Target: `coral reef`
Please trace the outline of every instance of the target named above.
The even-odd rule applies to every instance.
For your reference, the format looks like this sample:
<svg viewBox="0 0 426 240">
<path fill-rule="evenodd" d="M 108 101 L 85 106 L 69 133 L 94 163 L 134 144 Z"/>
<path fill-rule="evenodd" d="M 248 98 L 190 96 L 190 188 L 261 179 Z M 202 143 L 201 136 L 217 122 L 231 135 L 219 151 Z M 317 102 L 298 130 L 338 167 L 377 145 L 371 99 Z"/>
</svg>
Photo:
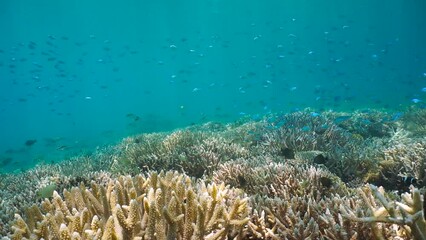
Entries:
<svg viewBox="0 0 426 240">
<path fill-rule="evenodd" d="M 314 114 L 310 111 L 302 111 L 280 116 L 274 116 L 269 118 L 265 122 L 262 138 L 257 145 L 263 150 L 257 152 L 264 152 L 283 156 L 290 158 L 285 156 L 291 149 L 296 155 L 300 152 L 320 151 L 324 156 L 322 164 L 326 166 L 343 180 L 348 183 L 363 178 L 367 171 L 376 165 L 375 159 L 379 154 L 382 147 L 382 138 L 375 137 L 375 134 L 368 134 L 368 131 L 363 130 L 362 120 L 377 118 L 375 111 L 371 117 L 366 113 L 355 113 L 352 115 L 341 113 L 328 112 L 321 114 Z M 350 122 L 357 126 L 343 128 L 342 125 L 346 124 L 346 122 Z"/>
<path fill-rule="evenodd" d="M 166 133 L 149 133 L 125 138 L 117 145 L 101 149 L 90 155 L 80 156 L 50 165 L 42 164 L 24 173 L 0 175 L 0 234 L 7 239 L 169 239 L 417 239 L 424 239 L 425 213 L 426 140 L 422 132 L 423 111 L 410 109 L 405 113 L 390 114 L 371 110 L 351 113 L 324 112 L 320 113 L 308 110 L 281 115 L 270 114 L 255 121 L 249 118 L 230 124 L 208 123 Z M 365 183 L 386 187 L 388 194 L 382 189 Z"/>
<path fill-rule="evenodd" d="M 234 161 L 240 158 L 248 158 L 261 157 L 266 154 L 281 156 L 287 159 L 293 159 L 305 152 L 318 152 L 322 155 L 321 159 L 312 156 L 311 162 L 322 164 L 348 184 L 355 185 L 359 182 L 366 181 L 377 183 L 387 183 L 391 182 L 381 176 L 383 165 L 387 162 L 383 153 L 386 149 L 394 145 L 396 138 L 400 138 L 400 132 L 404 131 L 398 122 L 401 114 L 393 115 L 375 111 L 367 111 L 351 113 L 326 112 L 319 114 L 308 110 L 282 115 L 269 115 L 257 122 L 249 121 L 225 125 L 217 123 L 210 123 L 168 133 L 144 134 L 124 139 L 118 148 L 120 153 L 113 163 L 113 170 L 118 173 L 131 173 L 136 174 L 140 171 L 153 170 L 178 170 L 197 177 L 208 175 L 215 171 L 220 164 L 229 161 Z"/>
<path fill-rule="evenodd" d="M 34 206 L 29 209 L 26 215 L 26 222 L 19 214 L 15 215 L 16 221 L 12 228 L 14 232 L 10 239 L 139 239 L 207 239 L 242 238 L 243 228 L 248 221 L 248 208 L 247 199 L 237 190 L 227 188 L 223 185 L 207 184 L 202 181 L 195 183 L 187 176 L 173 172 L 156 174 L 152 173 L 148 176 L 138 175 L 134 177 L 122 176 L 115 180 L 110 180 L 106 186 L 93 183 L 89 189 L 83 186 L 73 188 L 69 191 L 64 190 L 62 198 L 55 190 L 52 200 L 45 199 L 41 204 L 41 208 Z"/>
</svg>

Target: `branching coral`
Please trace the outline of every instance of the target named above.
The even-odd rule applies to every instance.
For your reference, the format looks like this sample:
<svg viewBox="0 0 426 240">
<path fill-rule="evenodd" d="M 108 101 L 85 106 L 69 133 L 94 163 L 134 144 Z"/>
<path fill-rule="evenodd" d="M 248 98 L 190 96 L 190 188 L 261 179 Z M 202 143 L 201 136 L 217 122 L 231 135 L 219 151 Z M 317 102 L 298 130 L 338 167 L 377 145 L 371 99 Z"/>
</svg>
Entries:
<svg viewBox="0 0 426 240">
<path fill-rule="evenodd" d="M 373 134 L 364 134 L 365 137 L 359 133 L 357 126 L 349 130 L 342 127 L 342 124 L 353 117 L 330 112 L 326 112 L 321 114 L 314 114 L 308 111 L 302 111 L 272 118 L 264 128 L 264 133 L 257 147 L 263 149 L 256 151 L 271 154 L 281 155 L 287 158 L 292 158 L 285 155 L 288 149 L 295 151 L 296 156 L 299 152 L 312 151 L 320 151 L 324 153 L 325 159 L 323 164 L 340 177 L 346 182 L 350 182 L 363 177 L 367 173 L 366 169 L 373 167 L 377 164 L 376 160 L 381 150 L 380 143 Z M 363 122 L 361 120 L 370 116 L 366 114 L 355 114 L 354 119 L 350 122 Z M 388 135 L 382 134 L 381 137 Z M 369 117 L 373 119 L 378 117 Z"/>
<path fill-rule="evenodd" d="M 354 200 L 341 198 L 342 195 L 351 196 L 350 192 L 338 178 L 326 170 L 313 167 L 305 166 L 299 162 L 276 163 L 271 159 L 266 158 L 261 160 L 257 159 L 252 161 L 248 160 L 223 164 L 214 175 L 213 181 L 224 182 L 233 186 L 241 187 L 251 195 L 250 202 L 253 208 L 248 225 L 248 237 L 255 239 L 369 239 L 371 234 L 367 225 L 343 219 L 339 212 L 339 206 L 343 204 L 351 206 L 359 206 Z"/>
<path fill-rule="evenodd" d="M 388 139 L 374 139 L 376 140 L 374 144 L 369 144 L 370 148 L 373 147 L 380 150 L 379 154 L 371 155 L 374 161 L 370 161 L 371 164 L 365 167 L 368 171 L 363 178 L 364 181 L 380 186 L 383 186 L 388 189 L 397 190 L 401 192 L 408 191 L 408 187 L 413 184 L 417 187 L 422 187 L 426 181 L 426 140 L 422 138 L 414 138 L 410 137 L 408 132 L 402 128 L 397 128 Z"/>
<path fill-rule="evenodd" d="M 338 196 L 317 201 L 314 200 L 309 196 L 294 196 L 283 199 L 280 198 L 268 199 L 264 202 L 258 201 L 263 206 L 260 211 L 256 209 L 252 215 L 249 224 L 249 232 L 253 234 L 258 239 L 334 239 L 338 240 L 343 239 L 371 239 L 371 232 L 366 224 L 358 223 L 343 219 L 341 215 L 337 213 L 339 204 L 351 204 L 351 200 L 345 200 Z"/>
<path fill-rule="evenodd" d="M 248 210 L 247 199 L 240 193 L 223 185 L 207 184 L 201 181 L 196 184 L 187 176 L 173 172 L 157 174 L 153 173 L 146 177 L 139 175 L 135 177 L 122 176 L 116 180 L 111 180 L 106 187 L 93 183 L 89 190 L 84 186 L 73 188 L 69 191 L 64 189 L 63 198 L 56 192 L 51 200 L 45 199 L 42 203 L 40 208 L 35 206 L 29 209 L 26 221 L 17 213 L 14 225 L 12 239 L 107 239 L 222 239 L 226 237 L 242 237 L 244 227 L 248 221 Z"/>
<path fill-rule="evenodd" d="M 103 150 L 96 152 L 90 156 L 78 156 L 54 165 L 49 165 L 41 164 L 30 170 L 16 175 L 10 174 L 0 176 L 0 235 L 5 235 L 10 229 L 10 222 L 13 218 L 15 213 L 23 214 L 26 208 L 30 207 L 33 203 L 39 201 L 44 197 L 51 196 L 53 190 L 62 191 L 62 189 L 79 185 L 81 182 L 90 183 L 90 181 L 102 182 L 109 178 L 111 174 L 104 171 L 109 169 L 114 156 L 113 149 Z"/>
<path fill-rule="evenodd" d="M 395 144 L 388 148 L 384 150 L 385 160 L 389 166 L 386 170 L 390 172 L 393 172 L 392 176 L 400 176 L 401 174 L 404 176 L 414 177 L 419 183 L 421 185 L 420 183 L 426 182 L 426 139 L 415 139 L 403 144 Z"/>
<path fill-rule="evenodd" d="M 404 129 L 409 130 L 412 135 L 417 136 L 424 136 L 426 133 L 426 109 L 424 109 L 416 107 L 412 107 L 406 111 L 403 117 L 402 116 L 402 121 Z"/>
<path fill-rule="evenodd" d="M 380 189 L 366 188 L 357 195 L 353 187 L 357 187 L 368 181 L 396 187 L 401 175 L 425 182 L 425 139 L 407 131 L 400 122 L 400 114 L 392 115 L 368 111 L 348 114 L 331 112 L 318 113 L 306 110 L 300 112 L 282 115 L 269 115 L 257 121 L 247 120 L 226 125 L 217 123 L 197 125 L 167 133 L 154 133 L 125 138 L 119 145 L 104 149 L 98 153 L 65 161 L 57 165 L 42 165 L 30 171 L 17 175 L 0 176 L 0 235 L 8 234 L 15 239 L 248 239 L 406 239 L 410 238 L 423 239 L 426 204 L 417 190 L 402 196 L 402 200 L 394 202 Z M 140 172 L 165 171 L 170 169 L 185 173 L 170 172 L 157 174 L 139 175 Z M 9 220 L 16 214 L 12 228 Z"/>
<path fill-rule="evenodd" d="M 312 167 L 299 167 L 288 165 L 281 165 L 279 164 L 274 167 L 270 166 L 273 180 L 266 188 L 263 192 L 268 193 L 265 195 L 261 193 L 252 199 L 255 211 L 252 216 L 249 225 L 251 234 L 263 238 L 280 239 L 366 239 L 370 237 L 368 227 L 364 224 L 360 224 L 343 219 L 338 212 L 340 204 L 350 205 L 354 204 L 353 200 L 341 198 L 339 194 L 351 195 L 341 182 L 326 171 Z"/>
<path fill-rule="evenodd" d="M 379 137 L 377 138 L 389 137 L 391 133 L 398 125 L 396 121 L 402 116 L 402 113 L 389 114 L 384 112 L 379 111 L 370 109 L 366 111 L 357 111 L 350 113 L 343 113 L 329 112 L 325 114 L 331 119 L 335 119 L 332 121 L 342 128 L 353 134 L 357 134 L 365 138 Z"/>
<path fill-rule="evenodd" d="M 128 172 L 129 168 L 147 170 L 179 170 L 187 173 L 192 176 L 200 177 L 204 174 L 209 174 L 216 169 L 219 163 L 224 162 L 241 157 L 247 156 L 249 152 L 246 148 L 225 138 L 218 134 L 199 131 L 179 130 L 167 135 L 153 134 L 143 135 L 135 137 L 133 141 L 126 140 L 126 142 L 130 142 L 123 147 L 122 152 L 122 156 L 115 161 L 114 166 L 115 171 L 121 172 L 125 171 Z"/>
<path fill-rule="evenodd" d="M 276 188 L 286 188 L 287 194 L 296 195 L 302 195 L 307 192 L 312 193 L 315 198 L 320 198 L 325 195 L 332 193 L 347 194 L 347 189 L 339 178 L 331 173 L 327 170 L 305 165 L 301 162 L 297 160 L 289 161 L 285 163 L 279 163 L 277 159 L 271 156 L 265 156 L 251 159 L 241 159 L 237 161 L 225 163 L 220 165 L 218 170 L 213 175 L 213 182 L 222 182 L 231 186 L 240 188 L 251 194 L 261 194 L 270 197 L 276 197 Z"/>
<path fill-rule="evenodd" d="M 377 239 L 385 239 L 384 235 L 388 230 L 381 223 L 395 224 L 400 226 L 400 228 L 396 228 L 396 234 L 418 240 L 426 240 L 426 221 L 424 217 L 424 195 L 423 198 L 423 204 L 419 190 L 413 187 L 411 189 L 411 193 L 405 193 L 401 195 L 402 201 L 391 201 L 386 196 L 383 188 L 379 188 L 372 185 L 369 186 L 358 191 L 369 208 L 369 216 L 365 217 L 361 217 L 355 213 L 346 205 L 341 204 L 340 209 L 344 217 L 352 221 L 370 223 L 374 234 Z"/>
</svg>

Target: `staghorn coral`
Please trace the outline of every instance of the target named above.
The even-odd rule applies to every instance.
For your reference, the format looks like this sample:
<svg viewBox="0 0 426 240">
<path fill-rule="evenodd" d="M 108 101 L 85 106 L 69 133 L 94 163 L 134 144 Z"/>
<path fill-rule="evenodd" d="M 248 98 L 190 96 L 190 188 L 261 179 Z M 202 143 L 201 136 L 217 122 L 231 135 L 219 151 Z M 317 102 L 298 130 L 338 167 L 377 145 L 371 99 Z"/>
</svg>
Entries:
<svg viewBox="0 0 426 240">
<path fill-rule="evenodd" d="M 325 158 L 323 164 L 331 171 L 340 177 L 347 183 L 356 181 L 363 178 L 368 173 L 366 169 L 376 168 L 377 162 L 376 160 L 379 155 L 382 148 L 383 141 L 371 134 L 365 134 L 365 137 L 356 131 L 343 128 L 339 125 L 349 120 L 351 116 L 342 115 L 342 113 L 327 112 L 317 115 L 308 110 L 288 114 L 281 116 L 272 116 L 270 120 L 266 120 L 262 137 L 262 140 L 258 142 L 257 148 L 262 149 L 254 151 L 276 155 L 280 155 L 287 158 L 293 158 L 286 156 L 289 149 L 294 151 L 294 158 L 301 152 L 312 152 L 317 151 L 322 152 Z M 354 122 L 360 122 L 362 118 L 359 113 L 360 117 L 352 121 Z M 346 119 L 343 122 L 335 120 L 340 118 Z M 384 133 L 381 137 L 385 137 Z"/>
<path fill-rule="evenodd" d="M 346 182 L 352 184 L 357 183 L 363 180 L 375 182 L 379 177 L 381 167 L 379 161 L 383 160 L 382 152 L 390 138 L 395 130 L 396 123 L 392 115 L 375 111 L 356 112 L 350 115 L 344 113 L 326 112 L 320 114 L 314 113 L 308 109 L 303 111 L 282 115 L 269 115 L 258 121 L 244 121 L 232 124 L 209 123 L 167 133 L 144 134 L 124 139 L 119 146 L 120 156 L 114 160 L 113 168 L 114 172 L 123 173 L 136 173 L 140 170 L 178 170 L 195 177 L 208 176 L 216 169 L 220 163 L 231 161 L 241 158 L 251 158 L 265 155 L 277 155 L 289 159 L 295 158 L 300 152 L 313 151 L 321 152 L 324 157 L 322 164 Z M 370 129 L 373 125 L 381 125 L 379 134 Z"/>
<path fill-rule="evenodd" d="M 351 190 L 347 188 L 338 178 L 326 170 L 305 165 L 296 160 L 291 162 L 279 163 L 269 157 L 261 160 L 257 159 L 234 162 L 224 163 L 214 175 L 213 182 L 224 182 L 233 186 L 240 187 L 249 193 L 252 210 L 247 228 L 247 236 L 252 239 L 371 239 L 372 236 L 368 225 L 343 219 L 339 212 L 340 205 L 357 206 L 362 206 L 353 199 L 345 199 L 340 196 L 352 196 Z"/>
<path fill-rule="evenodd" d="M 411 137 L 409 132 L 402 128 L 397 128 L 392 133 L 390 138 L 384 139 L 376 139 L 375 144 L 370 144 L 370 146 L 380 150 L 378 154 L 373 155 L 371 164 L 364 168 L 368 170 L 363 178 L 364 182 L 368 182 L 379 186 L 383 186 L 388 189 L 397 190 L 401 192 L 408 191 L 408 187 L 413 184 L 417 187 L 423 187 L 426 180 L 426 153 L 426 140 L 423 138 L 415 138 Z M 412 179 L 408 181 L 404 181 L 404 178 Z"/>
<path fill-rule="evenodd" d="M 275 188 L 286 186 L 288 193 L 294 195 L 302 194 L 305 192 L 312 192 L 316 197 L 320 198 L 324 195 L 332 193 L 338 193 L 344 195 L 348 193 L 348 189 L 346 188 L 341 180 L 326 169 L 317 168 L 298 160 L 288 161 L 282 164 L 280 157 L 264 156 L 250 159 L 239 159 L 241 160 L 225 163 L 220 165 L 218 170 L 213 174 L 212 181 L 220 183 L 222 182 L 233 187 L 241 188 L 249 194 L 261 194 L 270 197 L 276 197 Z"/>
<path fill-rule="evenodd" d="M 88 183 L 95 181 L 99 183 L 104 181 L 112 175 L 104 170 L 109 170 L 114 154 L 114 149 L 101 149 L 90 156 L 77 156 L 57 164 L 52 165 L 38 164 L 35 168 L 19 174 L 6 174 L 0 176 L 0 235 L 6 235 L 10 228 L 10 223 L 13 219 L 15 214 L 23 214 L 26 208 L 30 207 L 33 203 L 41 200 L 41 198 L 49 195 L 52 188 L 56 189 L 57 191 L 74 186 L 78 186 L 81 182 Z"/>
<path fill-rule="evenodd" d="M 345 188 L 343 183 L 339 182 L 338 178 L 333 178 L 332 174 L 324 170 L 312 167 L 293 166 L 289 164 L 270 164 L 267 168 L 272 180 L 259 194 L 254 196 L 251 200 L 254 210 L 249 223 L 249 232 L 258 239 L 367 239 L 371 238 L 371 234 L 367 225 L 361 223 L 353 222 L 343 219 L 339 212 L 339 207 L 341 204 L 348 205 L 355 205 L 355 200 L 342 198 L 341 195 L 351 196 L 350 190 Z"/>
<path fill-rule="evenodd" d="M 248 225 L 250 233 L 257 239 L 340 239 L 372 239 L 371 231 L 366 224 L 352 222 L 343 218 L 338 212 L 339 204 L 353 204 L 352 200 L 345 200 L 339 196 L 331 198 L 325 198 L 319 201 L 315 201 L 309 196 L 297 196 L 287 197 L 283 199 L 279 197 L 271 199 L 262 200 L 257 200 L 260 207 L 255 210 Z"/>
<path fill-rule="evenodd" d="M 342 214 L 345 218 L 355 222 L 361 222 L 370 223 L 375 237 L 377 239 L 385 239 L 385 234 L 389 233 L 389 229 L 393 229 L 395 234 L 409 239 L 424 240 L 426 239 L 426 220 L 424 216 L 425 207 L 424 206 L 424 195 L 422 202 L 420 191 L 412 186 L 411 189 L 411 193 L 405 193 L 401 195 L 402 201 L 392 201 L 387 197 L 383 188 L 379 188 L 373 185 L 369 185 L 361 190 L 359 188 L 359 193 L 364 201 L 364 203 L 368 205 L 369 209 L 364 217 L 360 216 L 352 210 L 346 205 L 341 205 L 340 208 Z M 394 225 L 392 228 L 388 225 Z"/>
<path fill-rule="evenodd" d="M 419 185 L 423 185 L 426 181 L 426 139 L 412 139 L 404 143 L 396 143 L 384 150 L 385 161 L 388 162 L 388 168 L 383 170 L 385 176 L 386 171 L 393 173 L 386 175 L 390 177 L 395 176 L 409 176 L 413 177 L 417 180 Z M 397 182 L 395 181 L 391 180 L 391 182 Z"/>
<path fill-rule="evenodd" d="M 402 118 L 402 122 L 403 128 L 409 131 L 411 135 L 418 136 L 424 136 L 426 133 L 426 109 L 413 106 L 406 111 Z"/>
<path fill-rule="evenodd" d="M 331 149 L 331 139 L 347 139 L 343 131 L 338 131 L 337 126 L 333 122 L 326 118 L 321 116 L 314 116 L 308 111 L 302 111 L 280 116 L 273 116 L 269 119 L 266 120 L 261 145 L 266 146 L 269 152 L 273 152 L 279 154 L 283 148 L 289 148 L 295 151 L 302 151 L 321 150 L 326 151 Z"/>
<path fill-rule="evenodd" d="M 93 183 L 88 190 L 85 186 L 75 187 L 69 191 L 64 189 L 63 198 L 55 191 L 52 200 L 45 199 L 40 207 L 34 206 L 29 210 L 25 221 L 19 214 L 15 215 L 16 220 L 12 228 L 13 232 L 11 239 L 125 239 L 222 239 L 228 237 L 242 238 L 243 228 L 248 221 L 248 213 L 249 209 L 247 199 L 237 190 L 228 188 L 223 185 L 206 184 L 202 181 L 195 183 L 187 176 L 173 172 L 159 173 L 152 173 L 147 177 L 140 175 L 134 177 L 126 176 L 120 176 L 116 181 L 112 180 L 105 186 Z"/>
<path fill-rule="evenodd" d="M 388 114 L 390 113 L 369 109 L 364 111 L 357 111 L 350 113 L 338 113 L 332 112 L 324 113 L 330 118 L 340 127 L 354 134 L 358 134 L 364 138 L 369 138 L 376 137 L 381 138 L 386 137 L 390 137 L 393 130 L 397 128 L 398 124 L 397 121 L 403 113 Z"/>
<path fill-rule="evenodd" d="M 124 140 L 127 142 L 122 149 L 122 156 L 115 161 L 113 168 L 116 172 L 129 172 L 129 168 L 134 170 L 130 172 L 135 172 L 135 169 L 148 170 L 180 170 L 192 176 L 200 177 L 205 174 L 209 174 L 216 169 L 219 163 L 246 156 L 250 153 L 248 150 L 242 146 L 227 139 L 216 133 L 211 133 L 204 131 L 198 131 L 192 132 L 188 130 L 178 130 L 167 135 L 161 134 L 146 134 L 135 137 L 133 141 L 128 139 Z"/>
</svg>

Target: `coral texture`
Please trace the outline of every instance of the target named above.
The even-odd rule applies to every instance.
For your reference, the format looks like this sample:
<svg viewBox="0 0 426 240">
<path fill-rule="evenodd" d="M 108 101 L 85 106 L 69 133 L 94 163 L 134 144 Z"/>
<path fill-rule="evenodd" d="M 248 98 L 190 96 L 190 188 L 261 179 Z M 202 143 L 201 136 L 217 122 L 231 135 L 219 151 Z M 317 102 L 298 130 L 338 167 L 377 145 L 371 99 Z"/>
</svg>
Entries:
<svg viewBox="0 0 426 240">
<path fill-rule="evenodd" d="M 206 184 L 202 181 L 195 183 L 187 176 L 173 172 L 156 174 L 152 173 L 147 177 L 140 175 L 134 177 L 122 176 L 115 180 L 110 180 L 106 187 L 93 183 L 89 189 L 84 186 L 75 187 L 70 190 L 64 190 L 62 197 L 55 191 L 52 200 L 46 199 L 41 203 L 41 207 L 34 206 L 28 209 L 26 216 L 26 222 L 20 214 L 15 215 L 16 220 L 13 229 L 12 239 L 157 239 L 222 239 L 228 237 L 242 237 L 242 231 L 248 220 L 248 210 L 247 198 L 237 191 L 228 188 L 223 185 Z"/>
<path fill-rule="evenodd" d="M 385 228 L 384 225 L 378 223 L 388 223 L 397 225 L 399 226 L 394 226 L 395 232 L 394 234 L 404 236 L 410 239 L 422 240 L 426 240 L 426 221 L 424 217 L 424 195 L 422 201 L 420 191 L 412 186 L 411 193 L 405 193 L 401 195 L 402 201 L 391 201 L 386 195 L 383 188 L 379 188 L 372 185 L 368 186 L 359 191 L 364 201 L 364 203 L 368 205 L 370 216 L 360 217 L 346 206 L 341 204 L 340 208 L 344 217 L 352 221 L 364 222 L 371 223 L 371 226 L 376 239 L 385 239 L 384 235 L 388 233 L 390 228 Z"/>
</svg>

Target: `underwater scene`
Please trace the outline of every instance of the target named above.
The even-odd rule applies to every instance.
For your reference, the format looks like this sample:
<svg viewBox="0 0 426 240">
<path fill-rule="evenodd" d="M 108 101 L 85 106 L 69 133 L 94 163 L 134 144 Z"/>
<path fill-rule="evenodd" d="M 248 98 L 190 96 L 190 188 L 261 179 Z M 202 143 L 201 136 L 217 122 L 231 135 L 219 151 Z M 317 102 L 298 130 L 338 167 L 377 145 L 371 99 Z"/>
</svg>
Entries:
<svg viewBox="0 0 426 240">
<path fill-rule="evenodd" d="M 183 239 L 287 239 L 291 240 L 314 239 L 344 240 L 385 239 L 426 239 L 426 2 L 422 0 L 359 1 L 317 0 L 197 0 L 49 1 L 2 0 L 0 6 L 0 239 Z"/>
</svg>

